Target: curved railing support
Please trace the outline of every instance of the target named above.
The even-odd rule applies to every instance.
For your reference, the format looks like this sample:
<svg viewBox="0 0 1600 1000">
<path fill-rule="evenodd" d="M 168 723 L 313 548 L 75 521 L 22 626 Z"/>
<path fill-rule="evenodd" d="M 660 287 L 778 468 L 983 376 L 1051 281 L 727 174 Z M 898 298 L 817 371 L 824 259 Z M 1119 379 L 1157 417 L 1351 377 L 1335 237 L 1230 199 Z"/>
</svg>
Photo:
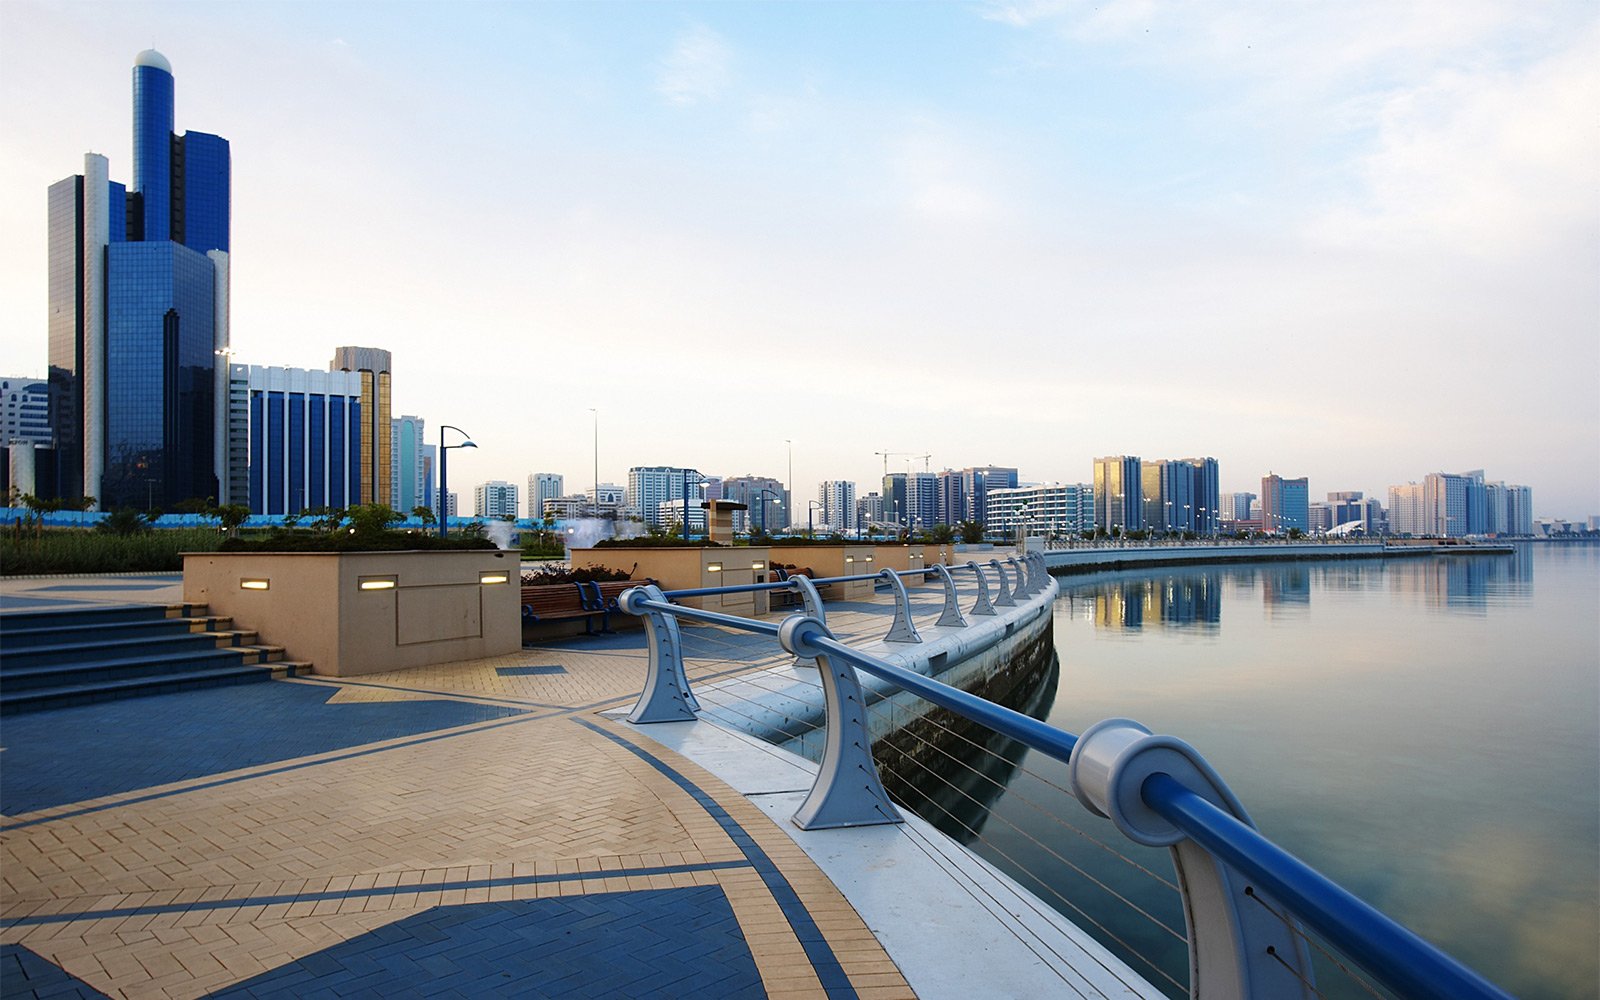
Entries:
<svg viewBox="0 0 1600 1000">
<path fill-rule="evenodd" d="M 806 830 L 904 822 L 884 790 L 872 755 L 866 705 L 854 668 L 846 661 L 827 655 L 808 643 L 810 636 L 834 637 L 825 624 L 813 618 L 793 614 L 781 624 L 779 638 L 782 647 L 799 658 L 812 659 L 817 663 L 825 697 L 826 731 L 819 772 L 810 792 L 791 820 L 799 827 Z"/>
<path fill-rule="evenodd" d="M 935 624 L 942 627 L 966 628 L 969 623 L 960 610 L 955 584 L 947 567 L 941 563 L 934 567 L 944 586 L 945 600 L 941 615 Z"/>
<path fill-rule="evenodd" d="M 973 616 L 993 616 L 997 613 L 989 597 L 988 585 L 982 569 L 976 561 L 969 560 L 965 565 L 973 571 L 977 581 L 978 595 L 973 607 L 970 612 Z"/>
<path fill-rule="evenodd" d="M 1158 735 L 1128 719 L 1107 719 L 1081 733 L 1069 759 L 1069 786 L 1086 808 L 1109 819 L 1127 838 L 1146 846 L 1169 846 L 1182 892 L 1190 955 L 1190 994 L 1196 1000 L 1224 997 L 1257 998 L 1309 998 L 1319 996 L 1303 931 L 1281 905 L 1153 810 L 1143 798 L 1143 783 L 1154 774 L 1164 774 L 1249 827 L 1255 828 L 1238 799 L 1199 753 L 1181 739 Z"/>
<path fill-rule="evenodd" d="M 883 642 L 918 643 L 923 641 L 912 620 L 908 593 L 898 574 L 893 569 L 885 569 L 879 573 L 880 578 L 887 580 L 896 601 L 895 617 Z"/>
<path fill-rule="evenodd" d="M 790 577 L 790 582 L 799 596 L 804 610 L 803 614 L 825 625 L 826 619 L 822 601 L 816 587 L 809 578 L 803 575 Z M 810 657 L 803 657 L 797 655 L 792 665 L 796 667 L 817 667 L 816 659 Z"/>
<path fill-rule="evenodd" d="M 681 634 L 676 616 L 640 608 L 640 602 L 648 600 L 665 602 L 665 596 L 659 587 L 652 584 L 628 589 L 617 599 L 620 608 L 643 619 L 648 646 L 648 670 L 645 684 L 639 698 L 627 719 L 636 724 L 693 720 L 699 707 L 690 690 L 683 662 Z"/>
<path fill-rule="evenodd" d="M 1013 589 L 1013 598 L 1022 599 L 1032 593 L 1032 587 L 1025 566 L 1015 556 L 1007 557 L 1006 561 L 1016 573 L 1017 581 Z"/>
<path fill-rule="evenodd" d="M 1004 566 L 998 558 L 990 560 L 990 565 L 996 570 L 999 580 L 999 594 L 994 603 L 995 607 L 1014 607 L 1017 603 L 1013 598 L 1009 586 Z"/>
<path fill-rule="evenodd" d="M 1040 576 L 1040 590 L 1047 589 L 1050 581 L 1050 577 L 1049 568 L 1043 553 L 1033 553 Z"/>
</svg>

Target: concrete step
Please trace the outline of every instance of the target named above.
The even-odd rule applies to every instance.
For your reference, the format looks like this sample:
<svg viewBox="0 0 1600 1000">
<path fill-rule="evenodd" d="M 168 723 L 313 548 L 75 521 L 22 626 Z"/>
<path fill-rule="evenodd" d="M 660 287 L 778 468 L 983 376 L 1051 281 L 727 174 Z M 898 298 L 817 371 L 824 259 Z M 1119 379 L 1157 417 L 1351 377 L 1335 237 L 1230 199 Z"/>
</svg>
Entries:
<svg viewBox="0 0 1600 1000">
<path fill-rule="evenodd" d="M 170 618 L 203 617 L 209 612 L 207 606 L 202 604 L 182 604 L 170 605 L 145 604 L 141 605 L 114 605 L 31 611 L 15 611 L 0 613 L 0 635 L 17 630 L 75 624 L 91 624 L 155 620 Z"/>
<path fill-rule="evenodd" d="M 232 619 L 225 616 L 212 616 L 152 619 L 140 621 L 89 623 L 77 622 L 27 628 L 12 628 L 0 615 L 0 650 L 10 653 L 42 646 L 58 645 L 80 641 L 87 642 L 117 639 L 134 639 L 193 632 L 226 631 L 232 628 Z"/>
<path fill-rule="evenodd" d="M 108 658 L 70 663 L 44 664 L 8 669 L 0 674 L 0 704 L 10 695 L 46 687 L 75 686 L 132 679 L 137 677 L 165 675 L 239 665 L 256 665 L 283 660 L 283 648 L 278 646 L 252 645 L 237 647 L 204 649 L 146 656 Z"/>
<path fill-rule="evenodd" d="M 0 694 L 0 714 L 12 714 L 209 687 L 262 682 L 310 672 L 310 664 L 277 661 L 254 664 L 242 664 L 92 683 L 68 683 L 17 692 L 6 691 Z"/>
<path fill-rule="evenodd" d="M 42 666 L 91 663 L 112 659 L 158 659 L 173 654 L 251 645 L 257 640 L 257 633 L 249 631 L 230 630 L 224 631 L 188 632 L 139 638 L 116 638 L 38 646 L 14 651 L 7 644 L 4 657 L 0 661 L 0 684 L 7 682 L 20 671 Z"/>
</svg>

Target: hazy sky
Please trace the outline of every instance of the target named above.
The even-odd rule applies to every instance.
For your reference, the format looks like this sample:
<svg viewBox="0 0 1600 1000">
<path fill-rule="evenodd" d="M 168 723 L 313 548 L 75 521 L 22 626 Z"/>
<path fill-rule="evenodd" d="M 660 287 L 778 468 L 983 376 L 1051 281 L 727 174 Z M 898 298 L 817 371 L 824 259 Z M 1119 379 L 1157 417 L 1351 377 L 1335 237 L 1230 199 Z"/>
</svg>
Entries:
<svg viewBox="0 0 1600 1000">
<path fill-rule="evenodd" d="M 592 481 L 593 407 L 598 408 L 601 480 L 623 482 L 628 465 L 689 464 L 711 474 L 786 476 L 790 438 L 797 491 L 840 477 L 874 489 L 884 450 L 933 454 L 931 468 L 1014 464 L 1025 481 L 1086 481 L 1095 455 L 1217 456 L 1224 490 L 1257 490 L 1262 474 L 1309 475 L 1312 497 L 1469 469 L 1533 487 L 1538 516 L 1600 513 L 1600 10 L 1594 3 L 1156 3 L 1139 0 L 1005 4 L 6 3 L 0 17 L 0 375 L 42 375 L 46 365 L 46 188 L 95 151 L 109 155 L 113 179 L 131 181 L 131 62 L 152 45 L 170 58 L 177 82 L 177 127 L 225 135 L 233 152 L 233 340 L 241 362 L 324 368 L 338 344 L 386 347 L 395 354 L 395 411 L 467 428 L 480 448 L 451 455 L 452 486 L 555 470 L 577 491 Z"/>
</svg>

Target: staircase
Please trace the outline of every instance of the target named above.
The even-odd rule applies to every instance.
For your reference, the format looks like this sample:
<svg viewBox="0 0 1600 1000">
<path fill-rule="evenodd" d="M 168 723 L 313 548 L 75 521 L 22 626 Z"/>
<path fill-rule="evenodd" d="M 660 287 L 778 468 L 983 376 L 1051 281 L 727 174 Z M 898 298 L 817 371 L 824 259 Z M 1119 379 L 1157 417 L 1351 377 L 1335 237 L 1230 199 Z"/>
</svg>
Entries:
<svg viewBox="0 0 1600 1000">
<path fill-rule="evenodd" d="M 259 644 L 255 632 L 232 629 L 232 619 L 208 615 L 205 605 L 130 605 L 0 614 L 0 715 L 204 687 L 257 682 L 309 672 L 310 664 L 284 661 L 282 647 Z"/>
</svg>

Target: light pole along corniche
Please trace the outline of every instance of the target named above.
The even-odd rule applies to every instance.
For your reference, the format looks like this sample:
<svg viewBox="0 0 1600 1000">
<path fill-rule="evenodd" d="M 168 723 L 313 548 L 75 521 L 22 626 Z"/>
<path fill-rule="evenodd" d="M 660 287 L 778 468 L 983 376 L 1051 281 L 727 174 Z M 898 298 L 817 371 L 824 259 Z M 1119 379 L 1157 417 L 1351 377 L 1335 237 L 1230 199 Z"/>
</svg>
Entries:
<svg viewBox="0 0 1600 1000">
<path fill-rule="evenodd" d="M 466 431 L 452 425 L 440 425 L 440 460 L 439 499 L 440 515 L 439 534 L 441 538 L 447 537 L 448 519 L 447 458 L 448 450 L 452 448 L 477 448 Z M 456 445 L 445 445 L 445 430 L 453 430 L 463 435 L 464 441 Z"/>
</svg>

